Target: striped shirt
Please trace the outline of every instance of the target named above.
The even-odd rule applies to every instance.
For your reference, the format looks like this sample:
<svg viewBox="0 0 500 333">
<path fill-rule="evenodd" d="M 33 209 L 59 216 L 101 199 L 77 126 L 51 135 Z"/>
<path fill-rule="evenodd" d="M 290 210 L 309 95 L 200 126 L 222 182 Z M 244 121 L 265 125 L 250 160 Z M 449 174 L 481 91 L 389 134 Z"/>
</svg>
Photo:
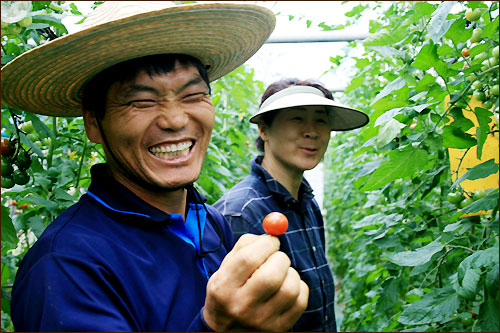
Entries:
<svg viewBox="0 0 500 333">
<path fill-rule="evenodd" d="M 304 178 L 299 191 L 299 200 L 295 199 L 284 186 L 276 180 L 261 166 L 262 156 L 258 156 L 250 162 L 252 173 L 236 185 L 213 205 L 220 211 L 230 223 L 237 240 L 244 233 L 261 234 L 265 233 L 262 226 L 262 221 L 267 214 L 274 211 L 279 211 L 287 216 L 289 223 L 288 231 L 279 237 L 281 244 L 280 250 L 284 252 L 289 256 L 292 265 L 298 272 L 303 280 L 309 287 L 309 302 L 306 310 L 297 323 L 292 327 L 291 331 L 313 331 L 336 332 L 336 325 L 334 307 L 334 285 L 333 276 L 325 255 L 325 247 L 324 224 L 321 213 L 312 193 L 312 189 Z"/>
</svg>

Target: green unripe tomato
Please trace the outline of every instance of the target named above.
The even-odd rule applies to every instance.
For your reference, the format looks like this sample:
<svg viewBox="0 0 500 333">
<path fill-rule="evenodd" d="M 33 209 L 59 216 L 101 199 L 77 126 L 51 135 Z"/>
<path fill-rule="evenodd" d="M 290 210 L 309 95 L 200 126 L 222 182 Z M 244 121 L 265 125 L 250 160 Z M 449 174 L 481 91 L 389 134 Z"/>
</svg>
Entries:
<svg viewBox="0 0 500 333">
<path fill-rule="evenodd" d="M 15 183 L 19 185 L 25 185 L 29 182 L 30 178 L 30 177 L 26 171 L 21 170 L 17 169 L 19 170 L 14 171 L 13 176 Z"/>
<path fill-rule="evenodd" d="M 1 180 L 1 187 L 4 188 L 8 189 L 13 187 L 15 184 L 14 178 L 11 175 L 5 176 L 2 175 Z"/>
<path fill-rule="evenodd" d="M 473 30 L 473 33 L 470 39 L 471 43 L 478 43 L 482 40 L 482 36 L 483 30 L 481 28 L 477 28 Z"/>
<path fill-rule="evenodd" d="M 19 26 L 23 27 L 27 27 L 31 25 L 32 23 L 32 17 L 29 16 L 25 17 L 21 20 L 18 22 L 16 23 L 20 25 Z"/>
<path fill-rule="evenodd" d="M 498 65 L 499 61 L 498 62 L 498 58 L 493 56 L 494 57 L 491 57 L 488 59 L 490 67 L 492 67 Z"/>
<path fill-rule="evenodd" d="M 474 56 L 474 61 L 477 62 L 481 62 L 487 59 L 488 58 L 488 54 L 486 52 L 482 52 L 479 54 L 475 57 Z"/>
<path fill-rule="evenodd" d="M 486 196 L 487 192 L 486 190 L 477 190 L 474 194 L 473 198 L 475 199 L 473 200 L 478 200 Z"/>
<path fill-rule="evenodd" d="M 483 87 L 483 83 L 480 81 L 475 81 L 474 83 L 473 81 L 472 87 L 474 90 L 478 90 L 482 88 Z"/>
<path fill-rule="evenodd" d="M 475 80 L 476 79 L 476 75 L 472 73 L 468 76 L 469 81 L 471 81 L 471 82 Z"/>
<path fill-rule="evenodd" d="M 470 8 L 466 11 L 465 15 L 466 19 L 471 22 L 479 20 L 479 19 L 481 16 L 481 11 L 477 8 L 473 10 Z"/>
<path fill-rule="evenodd" d="M 490 98 L 489 100 L 484 101 L 482 104 L 483 107 L 487 109 L 491 109 L 493 106 L 493 102 Z"/>
<path fill-rule="evenodd" d="M 494 47 L 492 51 L 492 54 L 498 61 L 499 57 L 499 47 L 498 45 Z"/>
<path fill-rule="evenodd" d="M 468 197 L 464 199 L 459 205 L 460 208 L 462 209 L 468 206 L 474 202 L 475 201 L 471 198 Z"/>
<path fill-rule="evenodd" d="M 2 157 L 1 160 L 1 176 L 7 176 L 12 174 L 14 170 L 10 162 L 6 158 Z"/>
<path fill-rule="evenodd" d="M 22 27 L 16 24 L 10 24 L 7 29 L 8 33 L 13 34 L 17 34 L 21 33 L 22 29 Z"/>
<path fill-rule="evenodd" d="M 487 70 L 491 67 L 489 61 L 490 60 L 485 60 L 480 64 L 482 64 L 481 69 L 482 71 L 486 71 Z"/>
<path fill-rule="evenodd" d="M 21 130 L 22 130 L 27 134 L 32 133 L 34 129 L 33 125 L 31 120 L 27 122 L 25 122 L 20 126 Z"/>
<path fill-rule="evenodd" d="M 22 170 L 27 170 L 31 165 L 31 161 L 32 163 L 31 157 L 29 153 L 23 150 L 21 151 L 20 151 L 16 157 L 16 159 L 15 163 L 21 171 Z"/>
<path fill-rule="evenodd" d="M 499 96 L 499 86 L 498 84 L 496 85 L 491 87 L 489 91 L 490 94 L 492 95 Z"/>
<path fill-rule="evenodd" d="M 479 101 L 481 101 L 481 102 L 486 100 L 486 95 L 483 91 L 477 90 L 475 92 L 474 90 L 473 97 Z"/>
<path fill-rule="evenodd" d="M 457 206 L 458 205 L 464 200 L 464 196 L 460 193 L 456 192 L 453 192 L 448 194 L 447 199 L 449 202 Z"/>
</svg>

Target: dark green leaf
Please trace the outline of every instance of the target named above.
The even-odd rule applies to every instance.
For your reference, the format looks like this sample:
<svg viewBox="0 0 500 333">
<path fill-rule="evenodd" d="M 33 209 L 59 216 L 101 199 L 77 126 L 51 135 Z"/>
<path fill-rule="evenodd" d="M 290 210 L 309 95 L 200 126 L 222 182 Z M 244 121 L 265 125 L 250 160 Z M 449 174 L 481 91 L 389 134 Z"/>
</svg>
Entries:
<svg viewBox="0 0 500 333">
<path fill-rule="evenodd" d="M 443 147 L 461 149 L 466 149 L 475 146 L 477 142 L 470 134 L 464 132 L 460 129 L 452 125 L 448 125 L 443 128 L 443 135 L 442 133 L 443 141 Z"/>
<path fill-rule="evenodd" d="M 400 266 L 417 266 L 422 265 L 426 263 L 431 260 L 432 256 L 436 253 L 440 251 L 444 248 L 444 244 L 440 241 L 440 237 L 431 243 L 430 243 L 425 246 L 414 251 L 408 251 L 396 253 L 390 253 L 386 254 L 387 258 L 392 262 Z"/>
<path fill-rule="evenodd" d="M 392 277 L 382 283 L 382 288 L 381 295 L 376 304 L 376 311 L 383 312 L 391 308 L 393 308 L 398 299 L 399 289 L 398 290 L 399 285 L 398 280 Z"/>
<path fill-rule="evenodd" d="M 460 300 L 454 290 L 451 286 L 447 286 L 440 289 L 436 289 L 424 295 L 422 299 L 411 304 L 406 308 L 398 318 L 398 322 L 408 325 L 417 325 L 433 323 L 443 323 L 452 319 L 452 315 L 456 312 L 460 304 Z"/>
<path fill-rule="evenodd" d="M 494 209 L 498 207 L 499 199 L 499 193 L 497 188 L 496 190 L 484 197 L 478 200 L 467 206 L 460 211 L 463 213 L 473 213 L 481 211 L 488 211 Z"/>
<path fill-rule="evenodd" d="M 388 157 L 380 166 L 378 170 L 374 172 L 362 189 L 364 191 L 369 191 L 379 189 L 387 183 L 400 178 L 406 179 L 414 175 L 415 172 L 423 170 L 425 165 L 427 164 L 428 154 L 425 150 L 419 149 L 413 149 L 405 151 L 393 151 L 389 152 Z"/>
<path fill-rule="evenodd" d="M 4 245 L 10 248 L 17 248 L 18 238 L 16 232 L 9 214 L 9 209 L 2 205 L 1 208 L 1 238 L 2 246 Z"/>
<path fill-rule="evenodd" d="M 498 298 L 488 298 L 485 302 L 481 304 L 479 314 L 479 323 L 482 332 L 499 332 L 499 302 Z"/>
<path fill-rule="evenodd" d="M 455 186 L 465 180 L 474 180 L 484 178 L 496 173 L 499 171 L 499 164 L 495 163 L 493 159 L 488 160 L 471 168 L 455 181 L 452 186 Z"/>
</svg>

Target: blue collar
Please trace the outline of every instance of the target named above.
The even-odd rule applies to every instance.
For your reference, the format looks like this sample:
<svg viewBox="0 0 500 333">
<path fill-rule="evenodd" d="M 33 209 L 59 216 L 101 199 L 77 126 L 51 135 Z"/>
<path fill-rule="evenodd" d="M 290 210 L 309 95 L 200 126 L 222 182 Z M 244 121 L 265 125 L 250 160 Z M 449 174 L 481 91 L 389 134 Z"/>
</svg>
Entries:
<svg viewBox="0 0 500 333">
<path fill-rule="evenodd" d="M 182 221 L 182 216 L 178 214 L 168 214 L 152 206 L 140 198 L 116 180 L 107 172 L 107 164 L 104 163 L 95 165 L 91 168 L 92 182 L 87 193 L 91 197 L 107 208 L 114 212 L 125 214 L 133 215 L 151 220 L 155 222 L 171 222 L 180 218 Z M 188 186 L 187 203 L 188 205 L 187 209 L 191 209 L 190 204 L 202 204 L 207 200 L 203 196 L 194 194 L 194 190 L 192 186 Z"/>
</svg>

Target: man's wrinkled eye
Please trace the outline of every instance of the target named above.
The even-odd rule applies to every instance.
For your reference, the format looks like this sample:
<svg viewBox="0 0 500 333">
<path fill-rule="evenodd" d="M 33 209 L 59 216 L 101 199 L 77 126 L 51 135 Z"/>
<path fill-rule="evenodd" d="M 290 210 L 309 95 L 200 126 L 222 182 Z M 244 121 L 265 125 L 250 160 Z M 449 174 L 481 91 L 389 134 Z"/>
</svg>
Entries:
<svg viewBox="0 0 500 333">
<path fill-rule="evenodd" d="M 207 93 L 203 92 L 197 92 L 199 93 L 190 94 L 185 96 L 183 100 L 186 102 L 199 102 L 203 100 L 204 98 L 209 96 Z"/>
<path fill-rule="evenodd" d="M 128 103 L 126 104 L 134 107 L 142 109 L 143 108 L 148 108 L 153 107 L 158 103 L 154 100 L 135 100 Z"/>
</svg>

